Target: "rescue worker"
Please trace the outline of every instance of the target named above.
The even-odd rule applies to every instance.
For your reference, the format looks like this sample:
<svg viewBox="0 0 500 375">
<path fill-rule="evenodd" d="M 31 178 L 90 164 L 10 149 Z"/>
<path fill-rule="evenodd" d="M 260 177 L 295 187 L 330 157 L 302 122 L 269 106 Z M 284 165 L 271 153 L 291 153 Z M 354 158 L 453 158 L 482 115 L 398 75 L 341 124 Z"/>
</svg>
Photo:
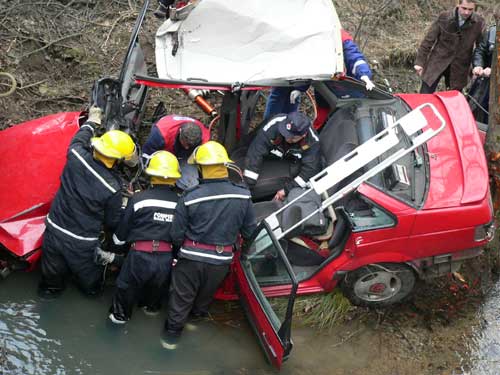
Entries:
<svg viewBox="0 0 500 375">
<path fill-rule="evenodd" d="M 151 187 L 135 195 L 129 200 L 123 217 L 113 237 L 114 245 L 121 245 L 130 244 L 130 250 L 120 271 L 117 281 L 117 290 L 113 298 L 109 319 L 116 324 L 123 324 L 131 318 L 134 305 L 138 302 L 143 308 L 146 313 L 155 313 L 159 311 L 163 294 L 168 288 L 172 259 L 172 243 L 170 233 L 175 208 L 179 198 L 175 188 L 175 182 L 181 175 L 178 161 L 174 155 L 166 151 L 158 151 L 152 155 L 145 173 L 150 176 Z"/>
<path fill-rule="evenodd" d="M 228 178 L 228 164 L 233 162 L 228 158 L 226 150 L 222 145 L 214 141 L 210 141 L 197 148 L 187 162 L 198 165 L 201 179 L 200 184 L 186 191 L 177 204 L 171 231 L 172 242 L 180 246 L 178 261 L 173 270 L 167 316 L 162 337 L 162 345 L 168 349 L 174 349 L 189 315 L 197 317 L 208 315 L 208 308 L 218 287 L 228 274 L 233 257 L 233 250 L 238 240 L 238 233 L 247 241 L 257 226 L 250 193 L 247 188 L 230 182 Z"/>
<path fill-rule="evenodd" d="M 312 123 L 308 116 L 300 112 L 294 112 L 287 114 L 279 114 L 271 118 L 259 131 L 250 145 L 245 158 L 245 168 L 243 174 L 248 185 L 252 188 L 257 182 L 264 158 L 270 154 L 279 158 L 290 158 L 300 164 L 298 174 L 285 183 L 284 188 L 279 190 L 274 196 L 274 200 L 283 200 L 290 190 L 295 187 L 305 188 L 309 179 L 318 173 L 321 169 L 320 147 L 319 138 L 315 130 L 311 127 Z"/>
<path fill-rule="evenodd" d="M 341 28 L 341 34 L 344 60 L 345 70 L 347 75 L 365 82 L 367 90 L 372 90 L 375 86 L 372 81 L 372 72 L 367 62 L 365 57 L 349 33 Z M 264 116 L 264 121 L 275 115 L 281 113 L 289 113 L 297 111 L 299 107 L 301 94 L 309 89 L 309 85 L 304 85 L 296 88 L 290 87 L 275 87 L 271 89 L 266 105 Z M 315 92 L 316 100 L 319 106 L 325 106 L 323 99 Z"/>
<path fill-rule="evenodd" d="M 54 199 L 46 219 L 46 230 L 43 238 L 41 265 L 42 277 L 39 286 L 40 294 L 46 296 L 57 296 L 64 290 L 66 276 L 72 274 L 81 290 L 88 295 L 95 295 L 100 291 L 103 272 L 103 267 L 94 262 L 94 254 L 99 245 L 99 236 L 104 226 L 113 231 L 120 221 L 122 212 L 122 182 L 119 175 L 113 168 L 119 161 L 135 161 L 135 144 L 129 135 L 119 130 L 111 130 L 99 137 L 93 137 L 95 128 L 101 124 L 102 110 L 93 106 L 89 112 L 88 120 L 82 125 L 71 141 L 67 154 L 67 161 L 62 173 L 60 187 Z"/>
<path fill-rule="evenodd" d="M 143 158 L 148 159 L 155 151 L 165 150 L 174 154 L 179 159 L 187 159 L 196 147 L 203 143 L 207 142 L 210 138 L 210 132 L 201 122 L 192 118 L 178 115 L 169 115 L 161 118 L 157 123 L 152 126 L 150 133 L 142 148 Z"/>
</svg>

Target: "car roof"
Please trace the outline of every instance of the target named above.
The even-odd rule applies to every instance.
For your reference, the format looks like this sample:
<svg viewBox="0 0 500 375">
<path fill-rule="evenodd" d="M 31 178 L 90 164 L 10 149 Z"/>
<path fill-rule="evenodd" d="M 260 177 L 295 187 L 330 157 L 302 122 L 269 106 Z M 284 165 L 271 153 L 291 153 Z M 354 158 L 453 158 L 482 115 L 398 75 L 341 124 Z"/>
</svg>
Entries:
<svg viewBox="0 0 500 375">
<path fill-rule="evenodd" d="M 158 77 L 162 79 L 189 81 L 195 79 L 212 82 L 253 82 L 276 79 L 313 79 L 330 77 L 343 72 L 343 59 L 340 24 L 335 8 L 330 0 L 311 1 L 307 0 L 254 0 L 250 1 L 232 0 L 200 0 L 186 18 L 178 21 L 169 19 L 162 24 L 156 35 L 156 62 Z"/>
</svg>

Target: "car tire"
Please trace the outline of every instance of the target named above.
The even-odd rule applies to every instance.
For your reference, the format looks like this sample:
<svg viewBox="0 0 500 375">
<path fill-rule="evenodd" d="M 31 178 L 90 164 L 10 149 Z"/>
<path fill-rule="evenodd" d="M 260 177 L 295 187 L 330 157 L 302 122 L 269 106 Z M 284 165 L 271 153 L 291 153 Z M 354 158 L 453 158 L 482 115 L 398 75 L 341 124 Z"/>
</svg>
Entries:
<svg viewBox="0 0 500 375">
<path fill-rule="evenodd" d="M 416 281 L 416 277 L 414 272 L 408 265 L 393 263 L 382 263 L 368 265 L 347 273 L 341 283 L 341 289 L 343 293 L 350 301 L 354 305 L 374 308 L 379 307 L 385 307 L 405 300 L 410 296 L 414 288 Z"/>
</svg>

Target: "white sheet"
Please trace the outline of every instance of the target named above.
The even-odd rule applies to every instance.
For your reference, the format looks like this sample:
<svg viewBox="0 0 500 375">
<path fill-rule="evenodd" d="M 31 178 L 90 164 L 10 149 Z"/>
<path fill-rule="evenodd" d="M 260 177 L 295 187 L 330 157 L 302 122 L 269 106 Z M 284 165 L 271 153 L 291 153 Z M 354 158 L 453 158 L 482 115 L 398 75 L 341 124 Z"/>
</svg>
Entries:
<svg viewBox="0 0 500 375">
<path fill-rule="evenodd" d="M 331 0 L 200 0 L 195 8 L 184 21 L 173 22 L 168 20 L 157 30 L 156 41 L 156 58 L 158 78 L 186 80 L 196 78 L 203 79 L 211 82 L 244 83 L 261 80 L 281 78 L 293 79 L 298 78 L 328 77 L 343 70 L 343 59 L 339 20 Z M 178 40 L 178 48 L 174 57 L 171 50 Z"/>
</svg>

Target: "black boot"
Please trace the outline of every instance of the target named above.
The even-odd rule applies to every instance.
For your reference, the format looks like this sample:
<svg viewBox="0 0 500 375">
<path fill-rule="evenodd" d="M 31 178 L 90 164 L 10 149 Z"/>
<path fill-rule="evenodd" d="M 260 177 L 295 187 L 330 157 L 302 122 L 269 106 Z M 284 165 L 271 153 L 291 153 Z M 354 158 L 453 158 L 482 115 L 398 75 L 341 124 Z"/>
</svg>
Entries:
<svg viewBox="0 0 500 375">
<path fill-rule="evenodd" d="M 161 334 L 161 338 L 160 339 L 162 347 L 168 350 L 173 350 L 177 349 L 178 343 L 180 341 L 181 333 L 183 331 L 179 331 L 168 329 L 164 329 Z"/>
<path fill-rule="evenodd" d="M 168 7 L 167 7 L 160 3 L 158 7 L 154 12 L 154 16 L 159 19 L 167 19 L 168 17 L 169 11 Z"/>
</svg>

